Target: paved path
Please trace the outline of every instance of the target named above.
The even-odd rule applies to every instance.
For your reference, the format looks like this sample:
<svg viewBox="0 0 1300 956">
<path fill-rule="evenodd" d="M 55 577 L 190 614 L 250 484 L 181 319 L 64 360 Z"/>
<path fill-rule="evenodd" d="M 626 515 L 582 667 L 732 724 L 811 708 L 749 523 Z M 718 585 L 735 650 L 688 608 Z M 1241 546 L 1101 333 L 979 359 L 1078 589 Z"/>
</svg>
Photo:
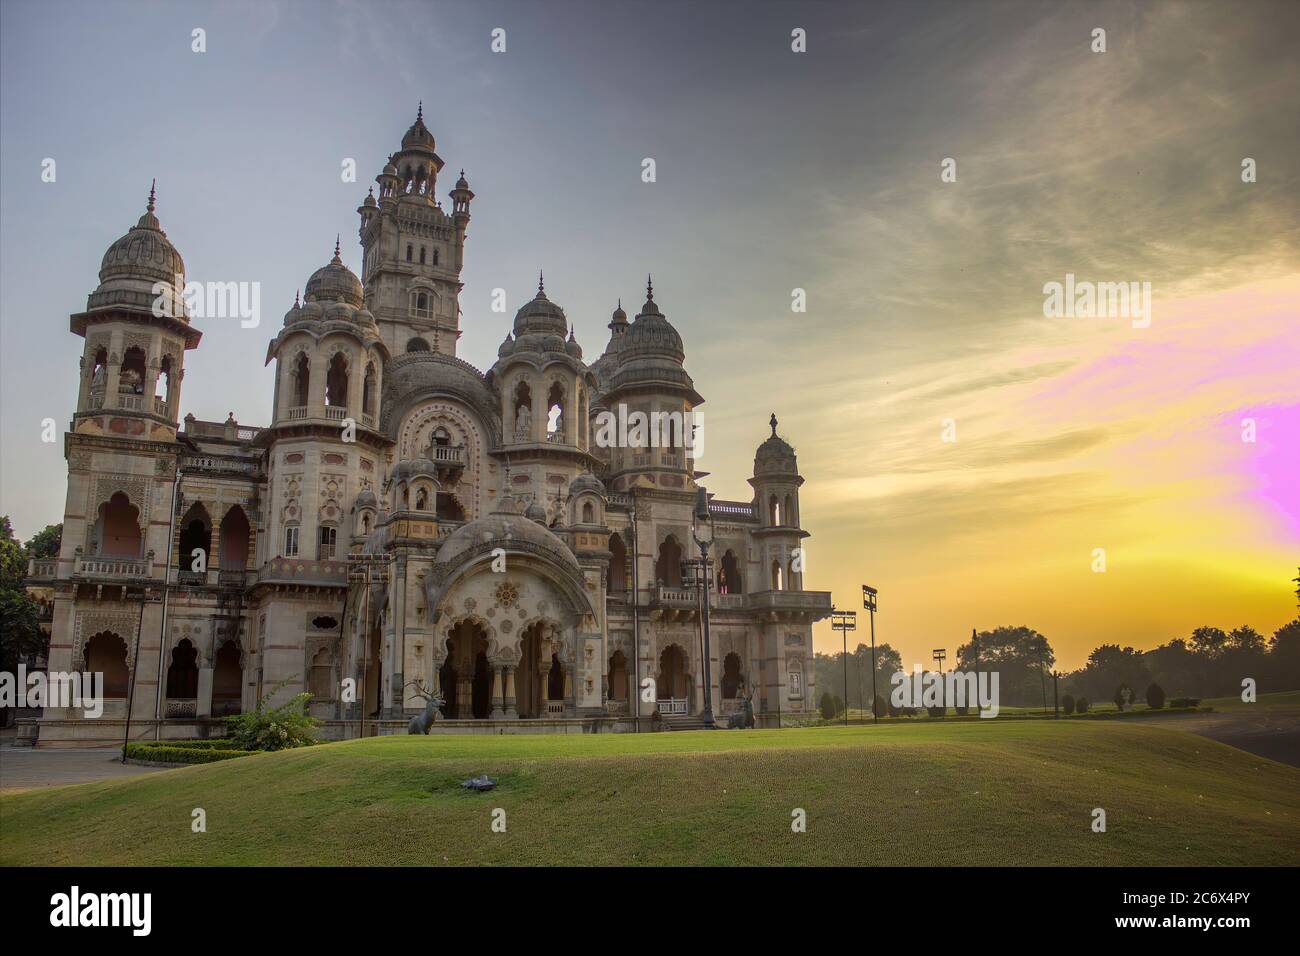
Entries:
<svg viewBox="0 0 1300 956">
<path fill-rule="evenodd" d="M 1300 768 L 1300 713 L 1290 709 L 1262 708 L 1252 712 L 1248 707 L 1209 713 L 1170 714 L 1139 719 L 1153 724 L 1195 733 L 1264 757 Z"/>
<path fill-rule="evenodd" d="M 161 772 L 166 769 L 120 763 L 120 750 L 112 749 L 37 749 L 26 747 L 2 747 L 0 751 L 0 793 L 11 793 L 30 789 L 90 782 L 110 778 L 134 776 L 146 773 Z"/>
</svg>

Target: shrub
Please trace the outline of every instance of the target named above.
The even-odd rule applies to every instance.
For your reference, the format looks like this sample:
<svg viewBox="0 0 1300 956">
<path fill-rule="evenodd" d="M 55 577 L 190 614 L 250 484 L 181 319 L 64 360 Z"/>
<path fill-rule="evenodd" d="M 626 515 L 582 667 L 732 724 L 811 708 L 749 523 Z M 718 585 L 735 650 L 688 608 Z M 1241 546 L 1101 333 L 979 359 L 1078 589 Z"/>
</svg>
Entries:
<svg viewBox="0 0 1300 956">
<path fill-rule="evenodd" d="M 278 707 L 270 708 L 266 706 L 271 697 L 289 681 L 285 680 L 276 685 L 259 701 L 252 712 L 226 717 L 228 736 L 239 750 L 270 751 L 306 746 L 317 742 L 313 732 L 320 722 L 308 714 L 309 693 L 300 693 Z"/>
<path fill-rule="evenodd" d="M 1165 692 L 1158 684 L 1153 682 L 1146 690 L 1146 700 L 1149 708 L 1156 710 L 1162 709 L 1165 705 Z"/>
<path fill-rule="evenodd" d="M 218 748 L 175 746 L 167 744 L 139 743 L 130 743 L 127 747 L 127 758 L 153 762 L 187 764 L 202 764 L 251 755 L 254 751 L 229 748 Z"/>
<path fill-rule="evenodd" d="M 829 692 L 824 692 L 820 700 L 819 709 L 823 718 L 828 720 L 832 719 L 836 714 L 834 700 Z"/>
<path fill-rule="evenodd" d="M 1065 694 L 1061 701 L 1061 708 L 1064 714 L 1069 715 L 1074 713 L 1076 705 L 1075 698 L 1069 694 Z"/>
<path fill-rule="evenodd" d="M 942 706 L 934 706 L 926 708 L 928 715 L 933 718 L 940 718 L 945 716 L 946 712 L 946 707 Z"/>
<path fill-rule="evenodd" d="M 842 699 L 837 694 L 833 698 L 833 703 L 834 711 L 833 716 L 839 716 L 843 714 L 845 710 L 845 705 Z"/>
<path fill-rule="evenodd" d="M 873 715 L 878 718 L 885 716 L 891 711 L 885 698 L 876 697 L 873 702 Z"/>
<path fill-rule="evenodd" d="M 1175 697 L 1170 702 L 1170 706 L 1176 708 L 1182 708 L 1195 707 L 1199 705 L 1201 699 L 1186 697 Z"/>
<path fill-rule="evenodd" d="M 955 712 L 958 716 L 965 716 L 968 711 L 968 705 L 964 704 L 958 705 L 954 704 L 954 708 Z"/>
<path fill-rule="evenodd" d="M 887 711 L 890 717 L 900 717 L 903 709 L 896 705 L 890 699 L 887 703 Z"/>
<path fill-rule="evenodd" d="M 1077 713 L 1082 714 L 1087 713 L 1090 705 L 1086 697 L 1080 695 L 1075 702 L 1075 709 Z"/>
</svg>

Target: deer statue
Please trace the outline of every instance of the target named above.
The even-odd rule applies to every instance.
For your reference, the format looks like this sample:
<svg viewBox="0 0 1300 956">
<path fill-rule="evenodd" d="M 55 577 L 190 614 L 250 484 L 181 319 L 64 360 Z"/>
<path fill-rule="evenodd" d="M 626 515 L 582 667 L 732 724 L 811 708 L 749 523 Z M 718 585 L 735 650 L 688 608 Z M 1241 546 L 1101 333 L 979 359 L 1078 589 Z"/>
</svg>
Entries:
<svg viewBox="0 0 1300 956">
<path fill-rule="evenodd" d="M 414 686 L 416 695 L 422 697 L 426 702 L 423 714 L 411 718 L 408 725 L 408 735 L 427 735 L 435 719 L 436 712 L 445 702 L 443 697 L 433 694 L 426 689 L 422 680 L 417 679 L 404 686 Z"/>
<path fill-rule="evenodd" d="M 740 697 L 743 702 L 743 708 L 729 717 L 728 729 L 751 729 L 755 727 L 755 722 L 752 704 L 753 692 L 742 690 Z"/>
</svg>

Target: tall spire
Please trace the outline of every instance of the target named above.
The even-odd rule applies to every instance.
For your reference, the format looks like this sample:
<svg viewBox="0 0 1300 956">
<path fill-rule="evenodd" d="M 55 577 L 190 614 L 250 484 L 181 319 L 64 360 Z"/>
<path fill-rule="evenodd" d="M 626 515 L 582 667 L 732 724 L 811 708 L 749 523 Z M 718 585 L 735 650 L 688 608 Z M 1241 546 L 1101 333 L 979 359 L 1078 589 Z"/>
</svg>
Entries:
<svg viewBox="0 0 1300 956">
<path fill-rule="evenodd" d="M 150 212 L 154 212 L 156 203 L 156 177 L 151 182 L 151 187 L 149 197 L 147 204 L 147 210 Z"/>
<path fill-rule="evenodd" d="M 422 98 L 419 102 L 417 113 L 417 122 L 422 122 Z"/>
<path fill-rule="evenodd" d="M 334 260 L 340 260 L 341 234 L 336 234 L 336 244 L 334 252 Z"/>
<path fill-rule="evenodd" d="M 653 301 L 653 294 L 652 277 L 648 272 L 647 281 L 647 301 Z"/>
<path fill-rule="evenodd" d="M 542 270 L 539 269 L 538 297 L 544 297 L 544 278 Z"/>
</svg>

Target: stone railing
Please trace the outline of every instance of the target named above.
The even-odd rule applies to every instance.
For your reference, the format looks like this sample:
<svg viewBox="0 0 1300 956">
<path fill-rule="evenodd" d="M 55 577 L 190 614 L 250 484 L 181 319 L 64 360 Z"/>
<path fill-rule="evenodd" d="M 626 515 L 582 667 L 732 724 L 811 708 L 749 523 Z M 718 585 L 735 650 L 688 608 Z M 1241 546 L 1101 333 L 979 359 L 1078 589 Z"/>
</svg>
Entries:
<svg viewBox="0 0 1300 956">
<path fill-rule="evenodd" d="M 745 606 L 745 599 L 747 597 L 743 594 L 724 594 L 714 593 L 712 600 L 712 606 L 722 609 L 743 609 Z"/>
<path fill-rule="evenodd" d="M 464 465 L 466 460 L 466 451 L 464 446 L 440 445 L 432 445 L 431 450 L 431 458 L 435 463 L 442 464 Z"/>
<path fill-rule="evenodd" d="M 54 580 L 57 574 L 57 559 L 34 559 L 29 559 L 27 578 L 28 582 L 48 580 Z"/>
<path fill-rule="evenodd" d="M 218 586 L 222 588 L 244 588 L 248 577 L 248 571 L 242 570 L 218 570 Z"/>
<path fill-rule="evenodd" d="M 548 717 L 563 717 L 565 712 L 565 701 L 548 701 L 546 709 Z"/>
<path fill-rule="evenodd" d="M 290 420 L 298 420 L 307 418 L 307 406 L 294 406 L 288 408 L 287 418 Z"/>
<path fill-rule="evenodd" d="M 661 699 L 656 701 L 656 705 L 661 715 L 666 716 L 674 716 L 687 714 L 688 706 L 688 701 L 684 698 L 679 699 L 675 698 Z"/>
<path fill-rule="evenodd" d="M 611 508 L 620 509 L 630 509 L 633 505 L 633 496 L 625 493 L 609 493 L 606 497 L 607 506 Z"/>
<path fill-rule="evenodd" d="M 154 552 L 150 550 L 144 558 L 134 558 L 76 555 L 74 571 L 75 576 L 94 578 L 133 578 L 146 579 L 150 577 Z"/>
<path fill-rule="evenodd" d="M 165 703 L 164 717 L 168 719 L 176 719 L 195 718 L 197 714 L 197 699 L 168 699 Z"/>
<path fill-rule="evenodd" d="M 185 471 L 219 472 L 234 473 L 245 475 L 257 475 L 260 471 L 260 461 L 232 457 L 205 455 L 187 455 L 180 458 L 180 467 Z"/>
<path fill-rule="evenodd" d="M 614 716 L 625 716 L 629 714 L 630 710 L 629 702 L 626 700 L 617 700 L 611 699 L 606 702 L 606 710 L 609 715 Z"/>
<path fill-rule="evenodd" d="M 697 605 L 700 599 L 697 591 L 687 587 L 679 587 L 657 586 L 653 593 L 655 603 L 675 607 L 693 607 Z"/>
<path fill-rule="evenodd" d="M 166 399 L 158 396 L 154 396 L 153 401 L 153 409 L 155 414 L 164 417 L 168 416 L 168 408 Z"/>
<path fill-rule="evenodd" d="M 336 421 L 341 421 L 347 418 L 347 410 L 346 406 L 328 405 L 324 407 L 324 416 L 327 420 Z"/>
<path fill-rule="evenodd" d="M 756 516 L 752 502 L 743 502 L 715 499 L 711 499 L 709 503 L 709 510 L 711 515 L 716 515 L 734 519 L 745 519 L 754 520 Z"/>
<path fill-rule="evenodd" d="M 125 410 L 130 410 L 139 411 L 143 409 L 143 402 L 144 396 L 133 394 L 119 394 L 118 399 L 118 407 Z"/>
</svg>

